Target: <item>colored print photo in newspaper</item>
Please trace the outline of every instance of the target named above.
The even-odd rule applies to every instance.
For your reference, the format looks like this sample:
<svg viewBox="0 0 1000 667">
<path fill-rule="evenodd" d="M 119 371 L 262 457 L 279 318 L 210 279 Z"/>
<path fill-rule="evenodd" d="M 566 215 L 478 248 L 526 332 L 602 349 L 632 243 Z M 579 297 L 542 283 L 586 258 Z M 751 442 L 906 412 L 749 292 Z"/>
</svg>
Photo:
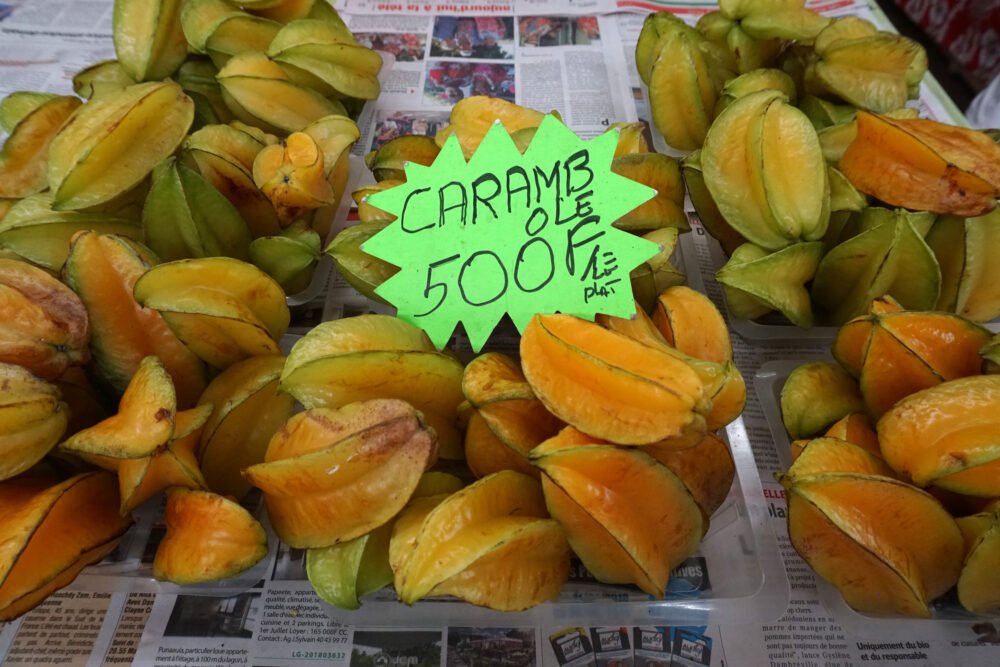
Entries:
<svg viewBox="0 0 1000 667">
<path fill-rule="evenodd" d="M 573 627 L 564 629 L 549 635 L 549 641 L 559 667 L 581 667 L 597 665 L 592 645 L 587 630 L 579 627 Z"/>
<path fill-rule="evenodd" d="M 424 60 L 427 35 L 415 33 L 354 33 L 355 37 L 361 45 L 374 50 L 390 53 L 395 57 L 396 62 L 415 62 Z"/>
<path fill-rule="evenodd" d="M 634 661 L 637 667 L 669 667 L 671 663 L 671 628 L 662 626 L 635 626 L 633 630 Z"/>
<path fill-rule="evenodd" d="M 691 628 L 680 627 L 673 628 L 672 665 L 683 667 L 699 667 L 711 664 L 711 657 L 712 639 Z"/>
<path fill-rule="evenodd" d="M 597 667 L 633 667 L 633 653 L 630 641 L 630 632 L 628 627 L 621 627 L 590 627 L 590 634 L 593 648 L 595 653 Z"/>
<path fill-rule="evenodd" d="M 449 57 L 512 60 L 514 56 L 514 30 L 512 17 L 468 17 L 440 16 L 435 19 L 430 55 L 440 57 Z"/>
<path fill-rule="evenodd" d="M 386 143 L 401 136 L 410 135 L 416 135 L 434 137 L 440 129 L 448 125 L 450 115 L 446 112 L 431 112 L 387 111 L 378 111 L 371 150 L 376 150 Z"/>
<path fill-rule="evenodd" d="M 474 628 L 452 627 L 448 629 L 448 647 L 446 661 L 447 667 L 533 667 L 536 663 L 535 629 L 531 628 Z"/>
<path fill-rule="evenodd" d="M 452 106 L 462 99 L 477 95 L 485 95 L 499 98 L 509 102 L 515 102 L 515 69 L 513 64 L 502 64 L 437 61 L 431 60 L 428 65 L 424 88 L 425 102 L 435 106 Z"/>
<path fill-rule="evenodd" d="M 439 667 L 441 663 L 442 635 L 441 631 L 388 631 L 384 630 L 355 630 L 353 637 L 353 648 L 350 661 L 350 667 Z"/>
<path fill-rule="evenodd" d="M 250 628 L 255 627 L 261 603 L 260 593 L 242 593 L 231 597 L 216 597 L 193 595 L 178 595 L 164 631 L 164 637 L 217 637 L 252 638 L 253 634 Z"/>
<path fill-rule="evenodd" d="M 520 47 L 544 47 L 578 45 L 600 45 L 600 32 L 597 16 L 570 17 L 530 16 L 519 18 L 518 29 Z"/>
</svg>

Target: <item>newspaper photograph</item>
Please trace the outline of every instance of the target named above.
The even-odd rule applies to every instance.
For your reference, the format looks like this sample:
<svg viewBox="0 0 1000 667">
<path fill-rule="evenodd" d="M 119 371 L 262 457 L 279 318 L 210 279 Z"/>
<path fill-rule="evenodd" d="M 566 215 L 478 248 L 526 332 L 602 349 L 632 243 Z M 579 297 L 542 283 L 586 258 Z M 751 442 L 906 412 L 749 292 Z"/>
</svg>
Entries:
<svg viewBox="0 0 1000 667">
<path fill-rule="evenodd" d="M 516 17 L 512 13 L 418 16 L 388 12 L 376 16 L 345 14 L 345 21 L 364 44 L 380 45 L 395 58 L 373 115 L 361 119 L 362 140 L 355 146 L 355 153 L 361 155 L 404 133 L 432 136 L 447 123 L 449 109 L 462 99 L 476 95 L 486 95 L 533 108 L 559 112 L 564 122 L 582 137 L 592 137 L 604 131 L 614 122 L 635 120 L 634 92 L 617 73 L 624 70 L 628 61 L 618 35 L 618 23 L 613 16 L 575 16 L 539 15 Z"/>
</svg>

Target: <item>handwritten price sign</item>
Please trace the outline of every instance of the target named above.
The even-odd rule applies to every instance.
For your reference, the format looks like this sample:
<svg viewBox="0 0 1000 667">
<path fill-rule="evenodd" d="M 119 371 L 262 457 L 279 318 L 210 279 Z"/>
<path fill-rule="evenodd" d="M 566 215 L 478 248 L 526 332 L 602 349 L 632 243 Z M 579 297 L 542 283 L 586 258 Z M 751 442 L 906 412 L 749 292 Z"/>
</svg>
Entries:
<svg viewBox="0 0 1000 667">
<path fill-rule="evenodd" d="M 635 314 L 629 271 L 657 253 L 658 245 L 612 227 L 614 221 L 654 196 L 655 191 L 610 171 L 618 134 L 612 131 L 588 141 L 581 140 L 555 117 L 547 115 L 522 156 L 502 124 L 496 122 L 467 163 L 456 136 L 451 136 L 431 167 L 408 163 L 405 183 L 371 196 L 367 202 L 397 216 L 397 220 L 365 243 L 362 250 L 400 267 L 400 271 L 375 291 L 398 309 L 398 316 L 424 329 L 439 348 L 446 344 L 459 320 L 463 323 L 474 350 L 479 351 L 505 312 L 522 332 L 533 314 L 561 312 L 592 319 L 599 313 L 623 317 Z"/>
</svg>

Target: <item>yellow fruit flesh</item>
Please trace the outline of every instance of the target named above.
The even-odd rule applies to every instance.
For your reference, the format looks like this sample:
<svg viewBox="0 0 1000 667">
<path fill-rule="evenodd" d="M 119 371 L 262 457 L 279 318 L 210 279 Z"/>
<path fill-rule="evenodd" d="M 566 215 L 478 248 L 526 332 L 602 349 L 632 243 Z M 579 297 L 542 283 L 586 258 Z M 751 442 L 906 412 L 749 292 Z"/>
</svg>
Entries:
<svg viewBox="0 0 1000 667">
<path fill-rule="evenodd" d="M 906 347 L 893 335 L 881 327 L 876 326 L 872 330 L 866 350 L 864 367 L 861 374 L 860 387 L 870 414 L 876 418 L 882 415 L 901 399 L 919 390 L 938 384 L 943 379 L 919 357 Z"/>
<path fill-rule="evenodd" d="M 116 471 L 118 475 L 121 503 L 121 514 L 126 514 L 145 502 L 164 489 L 173 486 L 199 489 L 205 487 L 205 481 L 199 469 L 195 454 L 204 424 L 211 412 L 211 406 L 204 405 L 178 413 L 174 439 L 165 447 L 148 457 L 137 459 L 122 459 L 117 461 Z"/>
<path fill-rule="evenodd" d="M 516 611 L 528 608 L 557 597 L 569 574 L 570 562 L 570 551 L 560 524 L 555 521 L 513 517 L 504 521 L 508 526 L 505 532 L 499 532 L 486 552 L 461 571 L 436 585 L 430 593 L 453 595 L 474 604 L 502 611 Z"/>
<path fill-rule="evenodd" d="M 862 413 L 852 413 L 842 418 L 828 429 L 823 437 L 835 438 L 847 441 L 880 458 L 882 456 L 876 433 L 869 418 Z"/>
<path fill-rule="evenodd" d="M 497 98 L 482 96 L 474 96 L 459 101 L 452 109 L 449 126 L 438 132 L 436 140 L 439 146 L 443 146 L 445 139 L 453 133 L 457 135 L 465 155 L 470 156 L 478 146 L 495 120 L 499 119 L 510 134 L 521 129 L 540 126 L 544 113 L 516 105 Z"/>
<path fill-rule="evenodd" d="M 194 309 L 173 306 L 175 299 L 182 303 L 186 301 L 197 302 L 191 296 L 194 290 L 202 290 L 199 295 L 213 291 L 231 297 L 251 311 L 273 337 L 278 338 L 287 330 L 290 317 L 283 290 L 273 279 L 252 264 L 227 257 L 213 257 L 178 261 L 158 265 L 142 276 L 135 286 L 135 298 L 146 306 L 147 301 L 155 301 L 157 309 L 187 312 L 211 312 L 208 308 Z"/>
<path fill-rule="evenodd" d="M 397 516 L 393 523 L 389 546 L 389 562 L 394 574 L 393 586 L 398 591 L 402 585 L 403 578 L 423 523 L 430 512 L 448 497 L 454 491 L 448 491 L 421 497 L 414 497 Z"/>
<path fill-rule="evenodd" d="M 547 517 L 539 483 L 535 480 L 511 471 L 503 471 L 490 476 L 452 495 L 429 512 L 420 527 L 412 553 L 405 567 L 397 591 L 404 602 L 412 603 L 428 594 L 436 585 L 462 571 L 487 549 L 497 543 L 496 538 L 507 534 L 514 525 Z"/>
<path fill-rule="evenodd" d="M 767 195 L 760 177 L 759 166 L 752 164 L 762 152 L 762 132 L 756 126 L 762 121 L 765 110 L 771 105 L 777 103 L 781 93 L 774 91 L 763 91 L 739 99 L 723 111 L 707 134 L 701 156 L 702 171 L 706 186 L 725 220 L 750 241 L 767 249 L 776 250 L 788 244 L 789 240 L 778 228 L 767 202 Z"/>
<path fill-rule="evenodd" d="M 327 115 L 344 113 L 344 106 L 326 99 L 309 89 L 297 85 L 289 81 L 248 76 L 225 75 L 220 71 L 220 82 L 227 96 L 227 106 L 230 98 L 236 101 L 239 109 L 252 110 L 252 117 L 259 118 L 267 124 L 288 133 L 300 131 L 309 124 Z"/>
<path fill-rule="evenodd" d="M 803 113 L 790 105 L 777 101 L 767 107 L 763 119 L 763 139 L 761 147 L 760 172 L 767 201 L 775 221 L 788 240 L 815 240 L 823 238 L 828 222 L 824 217 L 824 197 L 828 203 L 829 186 L 824 162 L 815 129 Z"/>
<path fill-rule="evenodd" d="M 197 313 L 162 312 L 164 319 L 178 338 L 194 353 L 209 365 L 219 369 L 224 369 L 237 362 L 252 356 L 279 354 L 280 350 L 279 346 L 264 328 L 242 318 L 243 313 L 238 313 L 236 317 L 222 317 Z"/>
<path fill-rule="evenodd" d="M 539 473 L 528 461 L 524 454 L 510 447 L 497 437 L 477 410 L 470 418 L 466 431 L 464 448 L 466 461 L 471 471 L 478 477 L 483 477 L 501 470 L 513 470 L 537 478 Z"/>
<path fill-rule="evenodd" d="M 290 397 L 277 394 L 277 378 L 252 393 L 226 413 L 223 419 L 202 442 L 199 452 L 199 462 L 208 487 L 220 494 L 240 498 L 247 494 L 251 488 L 241 475 L 242 469 L 262 461 L 270 439 L 292 413 L 294 400 Z"/>
<path fill-rule="evenodd" d="M 726 443 L 715 434 L 709 433 L 692 447 L 681 449 L 668 448 L 657 445 L 646 446 L 641 450 L 667 467 L 683 482 L 706 515 L 710 517 L 723 503 L 728 495 L 735 476 L 735 463 Z"/>
<path fill-rule="evenodd" d="M 132 374 L 146 356 L 158 356 L 175 385 L 179 406 L 188 407 L 195 403 L 205 386 L 205 370 L 201 363 L 174 335 L 156 311 L 139 306 L 132 295 L 134 284 L 148 267 L 132 247 L 119 238 L 86 232 L 74 238 L 66 270 L 69 282 L 82 297 L 87 307 L 93 331 L 94 345 L 100 345 L 101 353 L 94 349 L 95 361 L 103 354 L 111 356 L 114 366 Z"/>
<path fill-rule="evenodd" d="M 892 567 L 843 532 L 827 518 L 823 512 L 807 499 L 797 494 L 793 489 L 788 495 L 788 508 L 789 536 L 797 552 L 819 576 L 836 586 L 849 606 L 864 613 L 886 616 L 891 615 L 925 618 L 929 617 L 926 597 Z"/>
<path fill-rule="evenodd" d="M 912 209 L 968 216 L 983 215 L 994 208 L 998 188 L 974 173 L 965 171 L 951 163 L 926 143 L 905 129 L 904 122 L 860 111 L 857 120 L 858 136 L 848 147 L 840 161 L 840 169 L 858 190 L 879 198 L 887 203 Z"/>
<path fill-rule="evenodd" d="M 72 290 L 43 270 L 20 260 L 0 258 L 0 320 L 6 325 L 0 329 L 0 361 L 23 366 L 39 377 L 53 379 L 59 377 L 69 366 L 85 363 L 89 356 L 87 345 L 90 334 L 86 309 Z"/>
<path fill-rule="evenodd" d="M 961 535 L 955 522 L 939 503 L 926 493 L 900 482 L 875 476 L 865 477 L 852 474 L 812 475 L 793 484 L 791 491 L 814 505 L 841 531 L 904 578 L 923 601 L 927 602 L 943 594 L 957 581 L 963 552 Z"/>
<path fill-rule="evenodd" d="M 995 512 L 957 519 L 965 535 L 968 547 L 965 561 L 957 587 L 958 596 L 961 603 L 967 610 L 975 614 L 986 615 L 994 614 L 1000 607 L 1000 589 L 996 585 L 995 574 L 1000 566 L 1000 532 Z M 970 534 L 969 529 L 974 527 L 977 522 L 981 524 Z"/>
<path fill-rule="evenodd" d="M 337 407 L 356 401 L 380 398 L 395 398 L 407 401 L 421 409 L 444 415 L 453 415 L 463 399 L 461 389 L 462 365 L 454 358 L 438 352 L 408 351 L 361 351 L 322 358 L 298 367 L 290 374 L 286 372 L 281 382 L 282 390 L 290 393 L 308 407 Z"/>
<path fill-rule="evenodd" d="M 534 398 L 534 394 L 516 361 L 504 354 L 496 352 L 489 352 L 476 357 L 465 367 L 462 383 L 463 393 L 473 406 L 480 407 L 493 401 L 516 400 L 520 399 L 529 400 Z"/>
<path fill-rule="evenodd" d="M 578 503 L 547 476 L 543 474 L 542 483 L 547 507 L 551 515 L 560 522 L 567 534 L 567 538 L 574 551 L 586 565 L 589 571 L 601 582 L 615 584 L 633 584 L 651 595 L 658 596 L 663 594 L 659 582 L 653 580 L 623 545 L 600 523 Z"/>
<path fill-rule="evenodd" d="M 792 478 L 800 478 L 823 473 L 841 473 L 852 472 L 862 474 L 893 477 L 894 473 L 881 458 L 850 442 L 830 437 L 812 439 L 806 443 L 786 475 Z"/>
<path fill-rule="evenodd" d="M 669 344 L 686 354 L 701 360 L 723 363 L 732 359 L 732 346 L 725 320 L 717 308 L 706 296 L 687 287 L 679 286 L 669 288 L 660 294 L 654 317 L 654 322 Z"/>
<path fill-rule="evenodd" d="M 43 458 L 59 441 L 65 432 L 69 419 L 69 411 L 65 402 L 51 406 L 49 415 L 29 422 L 14 432 L 6 430 L 0 436 L 0 451 L 4 452 L 0 464 L 0 480 L 8 479 L 25 471 Z M 0 417 L 5 417 L 10 408 L 0 410 Z"/>
</svg>

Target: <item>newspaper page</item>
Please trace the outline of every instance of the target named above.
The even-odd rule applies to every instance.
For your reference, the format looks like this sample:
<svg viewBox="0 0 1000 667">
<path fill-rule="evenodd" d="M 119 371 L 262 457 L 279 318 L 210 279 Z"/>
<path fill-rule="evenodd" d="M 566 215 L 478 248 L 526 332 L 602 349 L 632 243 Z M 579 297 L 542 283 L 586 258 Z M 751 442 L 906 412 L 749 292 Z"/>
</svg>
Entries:
<svg viewBox="0 0 1000 667">
<path fill-rule="evenodd" d="M 788 464 L 768 417 L 768 397 L 755 391 L 755 372 L 770 361 L 829 358 L 829 341 L 765 345 L 733 335 L 734 354 L 750 388 L 743 420 L 762 483 L 767 518 L 775 532 L 790 587 L 790 602 L 782 618 L 696 625 L 662 625 L 651 617 L 646 625 L 512 623 L 510 627 L 436 626 L 391 629 L 336 623 L 305 577 L 304 552 L 277 543 L 249 581 L 225 582 L 215 591 L 161 587 L 149 578 L 149 566 L 163 529 L 159 506 L 143 507 L 129 541 L 104 565 L 113 573 L 82 576 L 74 586 L 56 593 L 21 618 L 0 625 L 0 663 L 7 665 L 251 665 L 262 667 L 309 664 L 374 666 L 638 667 L 668 665 L 773 665 L 783 667 L 832 666 L 884 662 L 906 665 L 991 665 L 997 662 L 1000 627 L 986 621 L 912 633 L 904 623 L 888 630 L 847 627 L 825 604 L 823 585 L 794 552 L 787 535 L 784 490 L 773 478 Z M 345 19 L 360 41 L 394 58 L 382 98 L 360 122 L 364 135 L 356 150 L 360 155 L 403 133 L 433 135 L 446 124 L 450 107 L 466 96 L 485 93 L 544 110 L 555 110 L 583 137 L 603 132 L 611 122 L 649 118 L 647 101 L 634 66 L 633 52 L 646 11 L 673 10 L 690 21 L 715 7 L 715 2 L 623 0 L 496 0 L 471 3 L 341 0 Z M 25 0 L 0 4 L 0 94 L 25 89 L 70 93 L 72 74 L 88 64 L 115 57 L 110 42 L 111 1 Z M 680 259 L 691 283 L 702 287 L 725 312 L 721 288 L 713 279 L 721 257 L 696 221 Z M 697 555 L 673 572 L 671 584 L 694 596 L 728 574 Z M 961 123 L 961 115 L 933 80 L 924 84 L 918 106 L 927 117 Z M 361 298 L 335 277 L 327 298 L 343 316 L 383 308 Z M 882 14 L 863 0 L 823 0 L 809 5 L 831 15 L 859 14 L 888 27 Z M 586 595 L 589 574 L 577 568 L 571 584 L 576 595 Z M 380 591 L 375 600 L 394 600 L 392 591 Z M 113 576 L 115 566 L 130 575 Z"/>
<path fill-rule="evenodd" d="M 72 95 L 71 77 L 78 71 L 96 62 L 116 58 L 111 42 L 112 2 L 105 0 L 70 2 L 63 0 L 23 0 L 18 2 L 0 3 L 0 97 L 18 90 L 31 90 Z"/>
<path fill-rule="evenodd" d="M 553 14 L 522 16 L 497 11 L 434 15 L 345 14 L 345 19 L 361 43 L 395 57 L 382 94 L 374 107 L 374 118 L 364 117 L 358 122 L 364 134 L 354 150 L 361 155 L 404 133 L 432 136 L 447 123 L 451 107 L 466 96 L 487 95 L 533 108 L 557 111 L 567 125 L 583 137 L 598 135 L 616 121 L 636 118 L 626 79 L 617 75 L 627 67 L 615 19 L 607 16 L 562 16 Z"/>
</svg>

